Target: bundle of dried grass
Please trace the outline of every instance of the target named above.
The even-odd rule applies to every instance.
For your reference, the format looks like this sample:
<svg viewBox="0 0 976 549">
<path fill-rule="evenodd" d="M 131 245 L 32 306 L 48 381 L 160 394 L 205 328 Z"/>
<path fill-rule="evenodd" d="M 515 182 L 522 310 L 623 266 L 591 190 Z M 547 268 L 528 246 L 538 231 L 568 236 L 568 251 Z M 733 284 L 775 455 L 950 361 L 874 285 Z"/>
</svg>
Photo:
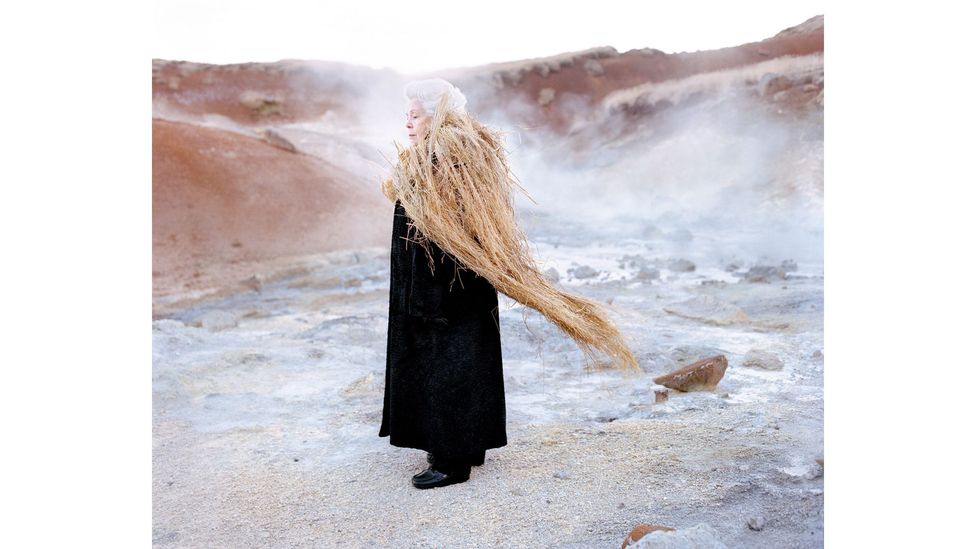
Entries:
<svg viewBox="0 0 976 549">
<path fill-rule="evenodd" d="M 426 248 L 433 269 L 427 238 L 452 255 L 463 268 L 471 269 L 487 280 L 499 291 L 519 302 L 538 311 L 576 341 L 590 363 L 599 363 L 599 353 L 605 354 L 617 368 L 638 370 L 637 361 L 618 330 L 598 303 L 560 290 L 552 286 L 540 270 L 530 253 L 526 237 L 516 223 L 512 192 L 516 188 L 525 192 L 510 169 L 500 133 L 487 128 L 467 113 L 447 109 L 444 96 L 432 119 L 428 134 L 414 146 L 405 149 L 396 144 L 399 163 L 393 167 L 393 177 L 384 182 L 384 192 L 393 202 L 398 198 L 416 228 L 415 241 Z"/>
</svg>

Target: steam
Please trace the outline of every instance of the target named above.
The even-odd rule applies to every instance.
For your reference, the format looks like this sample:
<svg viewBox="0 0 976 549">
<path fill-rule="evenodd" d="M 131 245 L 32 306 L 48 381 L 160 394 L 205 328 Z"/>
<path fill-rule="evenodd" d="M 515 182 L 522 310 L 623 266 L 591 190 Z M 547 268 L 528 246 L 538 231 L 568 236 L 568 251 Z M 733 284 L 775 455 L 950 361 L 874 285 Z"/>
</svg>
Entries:
<svg viewBox="0 0 976 549">
<path fill-rule="evenodd" d="M 565 234 L 562 244 L 570 244 L 574 234 L 586 242 L 637 239 L 656 241 L 667 251 L 687 255 L 713 255 L 717 262 L 735 254 L 754 262 L 792 260 L 823 264 L 823 164 L 822 117 L 786 118 L 749 98 L 726 92 L 705 102 L 656 114 L 643 135 L 619 146 L 598 140 L 600 135 L 614 135 L 616 120 L 603 121 L 597 132 L 584 133 L 592 142 L 581 157 L 578 138 L 548 134 L 531 140 L 541 146 L 511 146 L 514 169 L 537 204 L 520 197 L 517 203 L 525 218 L 530 235 Z M 576 158 L 572 163 L 560 159 Z"/>
<path fill-rule="evenodd" d="M 778 262 L 786 259 L 823 265 L 823 114 L 819 108 L 800 116 L 779 111 L 775 103 L 742 93 L 742 87 L 713 85 L 705 98 L 669 106 L 643 118 L 595 108 L 585 97 L 560 93 L 551 107 L 578 114 L 569 131 L 559 134 L 519 122 L 538 115 L 539 105 L 526 101 L 498 101 L 499 91 L 489 84 L 460 86 L 468 97 L 471 111 L 488 125 L 507 131 L 506 144 L 515 173 L 536 203 L 516 195 L 516 204 L 529 237 L 562 245 L 610 243 L 624 239 L 643 240 L 657 252 L 719 263 L 734 257 L 745 262 Z M 394 140 L 406 147 L 404 77 L 386 72 L 383 78 L 372 79 L 357 89 L 356 128 L 336 124 L 323 131 L 355 137 L 376 154 L 366 155 L 364 171 L 379 184 L 395 158 Z M 681 97 L 688 96 L 673 82 L 666 88 Z"/>
</svg>

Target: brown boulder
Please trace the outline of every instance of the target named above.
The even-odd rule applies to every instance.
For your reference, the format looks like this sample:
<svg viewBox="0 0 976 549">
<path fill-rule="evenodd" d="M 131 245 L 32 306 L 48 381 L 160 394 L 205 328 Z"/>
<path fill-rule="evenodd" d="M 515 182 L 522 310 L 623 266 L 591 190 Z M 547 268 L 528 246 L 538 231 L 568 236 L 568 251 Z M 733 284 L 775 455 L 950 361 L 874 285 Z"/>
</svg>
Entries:
<svg viewBox="0 0 976 549">
<path fill-rule="evenodd" d="M 724 375 L 728 364 L 727 358 L 723 355 L 716 355 L 698 361 L 666 374 L 652 379 L 655 383 L 683 392 L 714 389 Z"/>
<path fill-rule="evenodd" d="M 667 526 L 646 524 L 640 524 L 631 531 L 631 532 L 621 545 L 621 549 L 624 549 L 630 545 L 637 542 L 644 536 L 654 531 L 674 531 L 675 529 Z"/>
</svg>

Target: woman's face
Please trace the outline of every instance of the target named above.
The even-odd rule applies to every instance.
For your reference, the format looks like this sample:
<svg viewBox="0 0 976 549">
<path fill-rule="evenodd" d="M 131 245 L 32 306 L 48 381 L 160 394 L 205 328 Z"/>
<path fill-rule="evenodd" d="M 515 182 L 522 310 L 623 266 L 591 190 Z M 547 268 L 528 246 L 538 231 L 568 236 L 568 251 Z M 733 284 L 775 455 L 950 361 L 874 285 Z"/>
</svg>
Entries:
<svg viewBox="0 0 976 549">
<path fill-rule="evenodd" d="M 407 119 L 406 126 L 408 134 L 408 138 L 412 144 L 415 144 L 425 136 L 429 128 L 431 118 L 424 110 L 421 102 L 417 98 L 408 102 L 407 109 Z"/>
</svg>

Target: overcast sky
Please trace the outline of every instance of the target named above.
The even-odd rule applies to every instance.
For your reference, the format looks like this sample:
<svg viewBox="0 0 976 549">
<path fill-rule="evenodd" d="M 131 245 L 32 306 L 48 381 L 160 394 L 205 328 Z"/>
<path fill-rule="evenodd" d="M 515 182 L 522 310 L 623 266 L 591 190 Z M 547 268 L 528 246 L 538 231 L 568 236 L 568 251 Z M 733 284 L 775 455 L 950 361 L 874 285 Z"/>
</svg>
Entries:
<svg viewBox="0 0 976 549">
<path fill-rule="evenodd" d="M 613 46 L 619 51 L 647 47 L 673 52 L 712 49 L 761 40 L 823 12 L 823 1 L 674 1 L 669 2 L 602 0 L 584 2 L 511 0 L 400 2 L 285 0 L 155 0 L 153 58 L 216 63 L 265 62 L 291 58 L 339 61 L 408 73 L 540 57 L 601 46 Z"/>
</svg>

